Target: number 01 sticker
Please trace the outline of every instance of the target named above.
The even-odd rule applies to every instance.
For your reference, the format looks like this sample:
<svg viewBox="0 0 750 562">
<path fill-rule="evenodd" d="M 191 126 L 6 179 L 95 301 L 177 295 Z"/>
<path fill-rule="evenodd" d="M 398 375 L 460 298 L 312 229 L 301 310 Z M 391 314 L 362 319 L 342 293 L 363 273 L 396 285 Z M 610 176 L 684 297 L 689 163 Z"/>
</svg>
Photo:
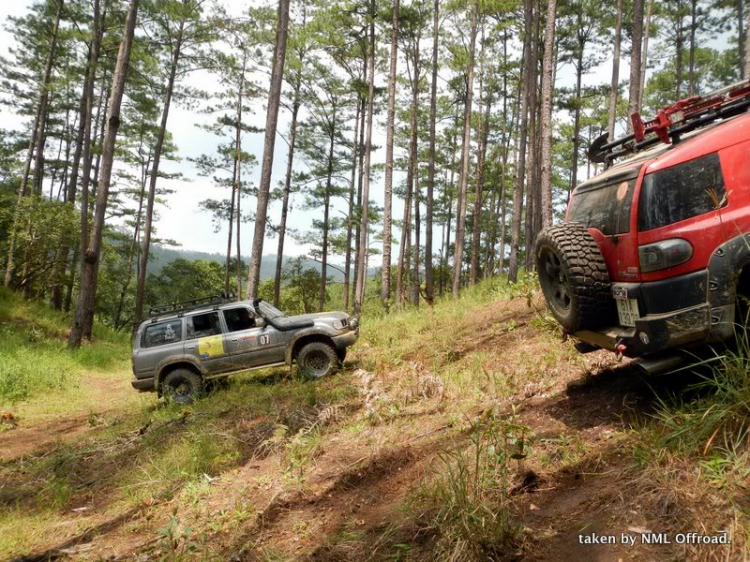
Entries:
<svg viewBox="0 0 750 562">
<path fill-rule="evenodd" d="M 268 335 L 260 335 L 258 338 L 258 343 L 260 346 L 269 345 L 270 343 L 270 336 Z"/>
</svg>

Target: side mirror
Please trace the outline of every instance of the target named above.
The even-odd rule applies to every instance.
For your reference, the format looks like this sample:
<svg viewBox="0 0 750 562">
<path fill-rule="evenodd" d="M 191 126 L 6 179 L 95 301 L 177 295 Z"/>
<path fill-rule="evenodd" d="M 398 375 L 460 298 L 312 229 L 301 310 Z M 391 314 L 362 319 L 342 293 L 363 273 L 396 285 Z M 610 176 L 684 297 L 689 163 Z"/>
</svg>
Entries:
<svg viewBox="0 0 750 562">
<path fill-rule="evenodd" d="M 266 327 L 267 323 L 264 318 L 256 316 L 255 319 L 255 326 L 259 328 L 261 328 Z"/>
</svg>

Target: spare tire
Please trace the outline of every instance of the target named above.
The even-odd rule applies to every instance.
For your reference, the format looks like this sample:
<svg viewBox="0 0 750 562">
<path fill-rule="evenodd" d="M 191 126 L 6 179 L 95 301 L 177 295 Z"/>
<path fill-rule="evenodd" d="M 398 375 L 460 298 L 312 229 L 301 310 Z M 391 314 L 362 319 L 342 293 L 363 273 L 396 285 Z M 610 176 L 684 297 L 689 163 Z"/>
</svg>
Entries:
<svg viewBox="0 0 750 562">
<path fill-rule="evenodd" d="M 612 297 L 610 279 L 605 261 L 595 241 L 583 224 L 575 222 L 568 222 L 546 228 L 538 235 L 535 252 L 535 260 L 541 288 L 552 314 L 565 330 L 571 333 L 585 329 L 596 329 L 613 322 L 614 316 L 614 301 Z"/>
</svg>

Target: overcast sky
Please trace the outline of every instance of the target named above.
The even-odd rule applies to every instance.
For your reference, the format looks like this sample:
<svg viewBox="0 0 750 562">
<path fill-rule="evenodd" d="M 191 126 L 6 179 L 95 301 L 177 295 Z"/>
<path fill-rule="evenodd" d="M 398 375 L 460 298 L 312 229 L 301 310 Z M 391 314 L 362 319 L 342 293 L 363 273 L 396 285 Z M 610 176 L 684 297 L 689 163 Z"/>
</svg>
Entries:
<svg viewBox="0 0 750 562">
<path fill-rule="evenodd" d="M 215 233 L 208 213 L 198 210 L 199 202 L 205 198 L 227 196 L 212 185 L 210 178 L 200 178 L 188 159 L 213 150 L 218 138 L 195 126 L 211 118 L 177 106 L 170 113 L 169 128 L 179 149 L 182 162 L 163 165 L 166 172 L 181 171 L 187 181 L 161 180 L 161 185 L 176 192 L 167 198 L 167 208 L 160 208 L 160 219 L 157 224 L 159 237 L 175 240 L 185 249 L 223 253 L 226 248 L 226 231 Z M 0 0 L 0 20 L 3 28 L 0 32 L 0 50 L 5 53 L 12 42 L 12 35 L 5 30 L 8 16 L 19 16 L 25 14 L 33 0 Z M 313 218 L 318 213 L 301 210 L 301 195 L 291 202 L 294 207 L 291 215 L 290 226 L 301 231 L 311 228 Z M 287 146 L 283 138 L 277 135 L 273 173 L 273 186 L 282 179 L 286 167 Z M 584 85 L 609 84 L 612 62 L 611 57 L 584 78 Z M 242 139 L 243 149 L 254 154 L 259 163 L 263 157 L 263 134 L 245 134 Z M 22 122 L 5 107 L 0 107 L 0 128 L 12 129 L 21 127 Z M 247 0 L 221 0 L 232 14 L 240 15 L 252 3 Z M 573 69 L 569 66 L 558 69 L 556 86 L 573 85 Z M 306 253 L 308 249 L 287 236 L 284 254 L 297 255 Z M 252 224 L 243 224 L 242 244 L 243 254 L 247 254 L 252 242 Z M 382 204 L 383 181 L 382 176 L 371 183 L 371 198 Z M 373 144 L 383 147 L 385 139 L 383 116 L 376 123 Z M 262 127 L 265 122 L 265 104 L 256 104 L 252 123 Z M 204 88 L 216 78 L 206 73 L 188 78 Z M 287 134 L 290 114 L 282 109 L 279 118 L 279 133 Z M 280 203 L 276 202 L 269 207 L 269 218 L 277 224 L 280 213 Z M 275 253 L 276 239 L 266 239 L 264 254 Z M 629 74 L 628 59 L 622 58 L 620 75 L 624 81 Z M 394 216 L 399 218 L 404 209 L 397 197 L 394 203 Z M 373 154 L 373 164 L 382 163 L 384 159 L 384 149 Z M 255 209 L 256 200 L 247 198 L 242 201 L 245 209 Z M 376 86 L 385 86 L 386 76 L 376 75 Z M 252 181 L 257 185 L 260 169 L 259 164 L 253 172 Z M 332 262 L 339 263 L 343 260 L 334 258 Z"/>
</svg>

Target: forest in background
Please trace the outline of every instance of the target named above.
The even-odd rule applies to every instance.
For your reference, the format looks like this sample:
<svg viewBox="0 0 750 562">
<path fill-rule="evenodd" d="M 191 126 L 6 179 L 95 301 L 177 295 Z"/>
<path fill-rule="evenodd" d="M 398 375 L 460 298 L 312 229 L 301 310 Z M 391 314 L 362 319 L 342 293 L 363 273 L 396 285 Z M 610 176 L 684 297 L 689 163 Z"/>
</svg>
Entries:
<svg viewBox="0 0 750 562">
<path fill-rule="evenodd" d="M 220 291 L 268 298 L 291 312 L 332 307 L 354 310 L 417 306 L 504 272 L 512 282 L 531 265 L 529 251 L 538 232 L 563 212 L 571 188 L 602 169 L 586 160 L 587 146 L 602 133 L 623 134 L 633 111 L 649 115 L 664 105 L 750 76 L 748 33 L 750 10 L 741 0 L 619 0 L 612 5 L 588 0 L 341 1 L 280 0 L 278 4 L 249 5 L 240 17 L 231 16 L 219 0 L 45 0 L 32 3 L 27 15 L 5 22 L 15 41 L 0 60 L 0 102 L 26 124 L 16 131 L 0 126 L 0 256 L 6 286 L 73 314 L 69 343 L 73 348 L 91 336 L 94 319 L 123 330 L 142 319 L 152 304 Z M 185 259 L 168 264 L 155 276 L 146 271 L 154 243 L 171 244 L 159 238 L 158 224 L 168 189 L 161 184 L 182 174 L 165 172 L 165 162 L 180 163 L 180 142 L 170 134 L 170 112 L 176 105 L 212 118 L 204 128 L 216 141 L 190 163 L 218 188 L 200 207 L 228 230 L 224 263 Z M 310 247 L 317 269 L 300 260 L 277 263 L 272 281 L 260 280 L 263 252 L 283 256 L 287 235 Z M 305 232 L 294 228 L 297 208 L 314 213 L 313 227 Z M 584 83 L 612 60 L 611 74 L 597 86 Z M 264 151 L 254 154 L 246 149 L 250 135 L 263 135 Z M 209 74 L 218 91 L 198 89 L 194 77 Z M 273 168 L 285 170 L 281 185 L 270 185 Z M 373 163 L 373 154 L 384 149 L 385 165 Z M 284 139 L 285 152 L 274 151 L 276 135 Z M 343 283 L 330 282 L 334 269 L 341 269 Z M 364 273 L 379 267 L 374 280 Z M 278 127 L 281 112 L 288 127 Z"/>
</svg>

